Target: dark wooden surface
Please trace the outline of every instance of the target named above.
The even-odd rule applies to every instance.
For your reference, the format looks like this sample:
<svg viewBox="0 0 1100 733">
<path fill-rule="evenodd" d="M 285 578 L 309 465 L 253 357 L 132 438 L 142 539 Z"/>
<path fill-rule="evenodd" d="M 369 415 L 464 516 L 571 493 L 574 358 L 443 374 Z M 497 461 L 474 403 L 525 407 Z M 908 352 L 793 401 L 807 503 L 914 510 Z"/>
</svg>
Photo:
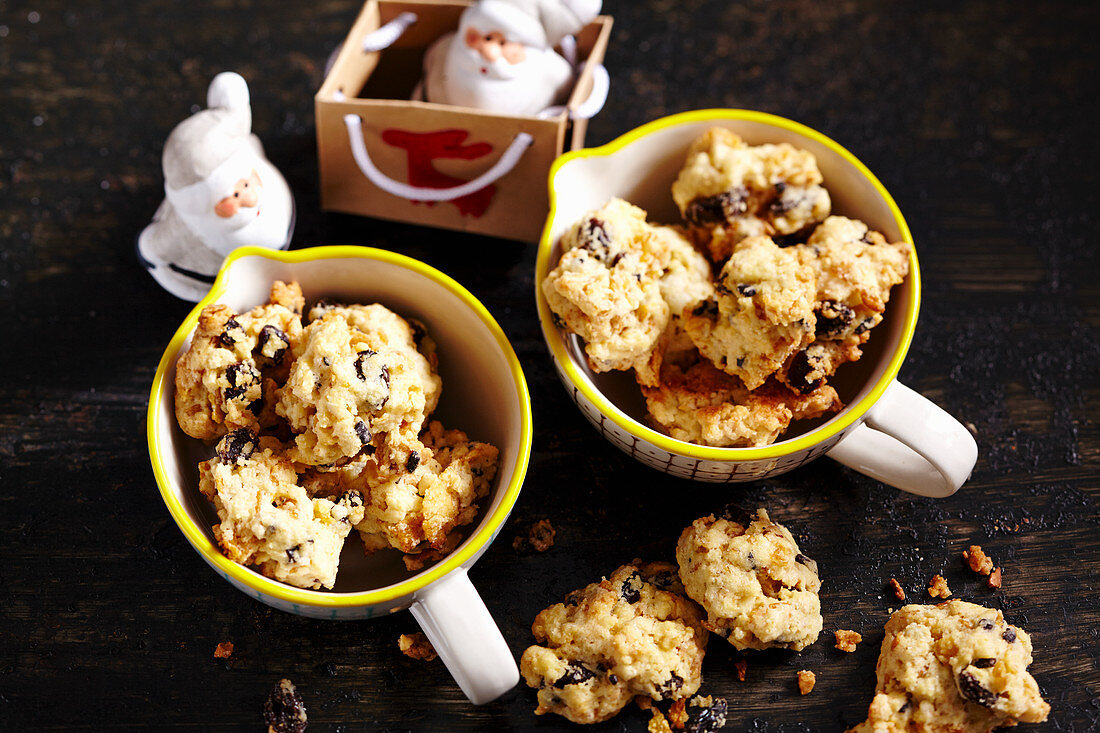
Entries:
<svg viewBox="0 0 1100 733">
<path fill-rule="evenodd" d="M 613 85 L 607 108 L 591 125 L 588 142 L 597 145 L 662 114 L 713 106 L 743 106 L 785 115 L 820 129 L 860 156 L 891 190 L 911 224 L 923 267 L 925 303 L 902 379 L 975 428 L 981 454 L 972 479 L 957 496 L 937 502 L 901 494 L 825 460 L 773 480 L 729 489 L 689 483 L 646 469 L 600 439 L 566 398 L 539 335 L 532 298 L 534 247 L 319 212 L 312 103 L 327 53 L 343 37 L 357 10 L 354 0 L 279 4 L 214 0 L 80 3 L 10 0 L 0 5 L 0 532 L 0 730 L 43 728 L 258 730 L 266 692 L 284 675 L 299 684 L 314 730 L 564 730 L 561 718 L 533 716 L 534 694 L 523 686 L 484 708 L 468 705 L 439 662 L 421 663 L 400 656 L 395 638 L 416 628 L 408 613 L 362 623 L 315 622 L 277 612 L 250 600 L 214 575 L 188 546 L 158 497 L 148 460 L 144 424 L 148 390 L 161 350 L 190 307 L 161 291 L 136 263 L 132 242 L 161 199 L 160 149 L 169 130 L 201 101 L 215 72 L 236 69 L 251 82 L 256 130 L 297 194 L 299 221 L 294 244 L 369 243 L 422 258 L 465 283 L 501 322 L 522 360 L 534 401 L 536 436 L 528 479 L 509 525 L 471 574 L 517 657 L 532 640 L 528 627 L 538 610 L 635 556 L 669 559 L 681 527 L 731 500 L 764 505 L 795 531 L 822 569 L 825 634 L 806 652 L 751 654 L 746 682 L 736 681 L 731 648 L 714 639 L 704 666 L 704 691 L 728 697 L 732 731 L 837 731 L 861 719 L 874 687 L 874 663 L 892 600 L 882 587 L 894 575 L 917 601 L 930 575 L 943 572 L 958 597 L 1001 608 L 1034 636 L 1036 677 L 1053 710 L 1045 730 L 1084 731 L 1100 727 L 1100 432 L 1100 270 L 1097 266 L 1097 5 L 1081 2 L 792 0 L 606 2 L 617 21 L 607 62 Z M 1004 588 L 991 593 L 960 565 L 959 552 L 977 541 L 1004 567 Z M 558 529 L 557 545 L 545 555 L 518 556 L 510 546 L 514 534 L 544 516 Z M 835 628 L 860 629 L 866 640 L 851 656 L 834 651 L 828 637 Z M 632 708 L 595 730 L 644 731 L 645 716 Z M 800 698 L 793 677 L 803 667 L 819 675 L 814 693 Z M 212 658 L 222 640 L 237 645 L 228 663 Z"/>
</svg>

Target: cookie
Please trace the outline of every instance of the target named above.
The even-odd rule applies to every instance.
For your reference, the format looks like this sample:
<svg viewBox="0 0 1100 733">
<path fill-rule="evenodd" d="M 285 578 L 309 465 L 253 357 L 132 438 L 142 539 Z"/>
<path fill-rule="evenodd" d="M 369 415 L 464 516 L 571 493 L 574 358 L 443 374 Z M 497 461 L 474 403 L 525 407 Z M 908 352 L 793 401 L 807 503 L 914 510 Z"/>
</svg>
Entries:
<svg viewBox="0 0 1100 733">
<path fill-rule="evenodd" d="M 697 250 L 679 227 L 667 226 L 650 226 L 647 237 L 643 241 L 643 249 L 653 260 L 659 275 L 658 283 L 661 295 L 669 307 L 670 317 L 675 318 L 681 316 L 685 310 L 710 297 L 712 291 L 711 282 L 712 276 L 710 262 Z"/>
<path fill-rule="evenodd" d="M 220 521 L 213 529 L 215 537 L 228 558 L 244 565 L 254 565 L 265 576 L 303 588 L 333 588 L 342 547 L 354 523 L 361 520 L 363 499 L 357 492 L 349 492 L 335 501 L 311 498 L 298 482 L 297 468 L 286 456 L 282 445 L 272 437 L 258 437 L 248 429 L 239 429 L 219 441 L 216 457 L 199 464 L 200 490 L 214 505 Z"/>
<path fill-rule="evenodd" d="M 689 597 L 701 604 L 708 614 L 706 628 L 725 638 L 739 650 L 778 647 L 799 651 L 816 641 L 823 625 L 818 594 L 821 585 L 815 562 L 802 554 L 790 531 L 771 520 L 764 509 L 758 509 L 754 517 L 746 515 L 733 519 L 706 517 L 697 520 L 680 535 L 676 550 L 680 576 Z"/>
<path fill-rule="evenodd" d="M 561 241 L 562 254 L 558 263 L 542 282 L 542 290 L 559 326 L 583 338 L 590 367 L 597 372 L 629 369 L 646 358 L 668 321 L 669 308 L 661 294 L 657 264 L 644 248 L 643 241 L 651 235 L 644 211 L 620 199 L 613 199 L 600 209 L 590 212 L 567 231 Z"/>
<path fill-rule="evenodd" d="M 371 326 L 366 332 L 352 326 L 341 312 L 332 311 L 313 321 L 302 331 L 301 341 L 276 408 L 296 434 L 291 458 L 307 465 L 322 465 L 347 460 L 366 450 L 375 450 L 398 436 L 414 436 L 420 431 L 428 411 L 438 399 L 439 379 L 431 372 L 428 362 L 412 345 L 411 329 L 399 317 L 380 306 L 369 306 Z"/>
<path fill-rule="evenodd" d="M 181 429 L 190 437 L 212 441 L 235 429 L 248 428 L 257 431 L 275 426 L 274 408 L 277 385 L 286 378 L 301 331 L 302 293 L 296 283 L 287 284 L 277 281 L 272 288 L 268 303 L 241 314 L 222 304 L 209 305 L 201 311 L 195 333 L 188 349 L 178 360 L 175 377 L 175 414 Z"/>
<path fill-rule="evenodd" d="M 689 698 L 701 685 L 701 666 L 708 636 L 701 624 L 701 612 L 693 602 L 680 595 L 674 566 L 667 563 L 636 563 L 618 568 L 609 578 L 570 593 L 563 602 L 540 611 L 531 628 L 539 644 L 529 647 L 522 655 L 520 668 L 527 685 L 538 690 L 536 714 L 556 713 L 575 723 L 594 723 L 610 719 L 638 694 L 656 700 Z"/>
<path fill-rule="evenodd" d="M 694 235 L 705 242 L 712 260 L 719 263 L 730 256 L 739 242 L 748 237 L 788 235 L 798 233 L 825 219 L 832 207 L 828 193 L 821 184 L 823 179 L 813 154 L 785 143 L 750 146 L 734 133 L 723 128 L 711 128 L 691 144 L 683 166 L 672 188 L 672 196 Z"/>
<path fill-rule="evenodd" d="M 817 285 L 815 331 L 818 340 L 842 340 L 849 337 L 859 337 L 858 344 L 866 341 L 868 331 L 880 322 L 893 286 L 902 282 L 908 274 L 911 245 L 904 242 L 888 243 L 881 233 L 871 230 L 861 221 L 839 216 L 831 216 L 815 228 L 805 244 L 790 247 L 804 264 L 813 269 Z"/>
<path fill-rule="evenodd" d="M 684 315 L 683 328 L 702 354 L 722 370 L 739 378 L 749 390 L 758 388 L 791 357 L 814 340 L 816 286 L 813 269 L 801 262 L 795 253 L 779 247 L 768 237 L 753 237 L 742 242 L 723 267 L 714 284 L 714 294 Z"/>
<path fill-rule="evenodd" d="M 662 358 L 659 381 L 655 386 L 639 385 L 645 398 L 649 417 L 654 426 L 678 440 L 716 447 L 747 447 L 769 445 L 787 430 L 792 420 L 815 418 L 843 406 L 832 386 L 824 385 L 804 394 L 793 391 L 772 378 L 754 390 L 749 391 L 739 379 L 719 370 L 693 350 L 687 357 Z"/>
<path fill-rule="evenodd" d="M 1032 661 L 1032 643 L 1026 631 L 1008 624 L 1000 611 L 953 599 L 937 606 L 908 605 L 895 612 L 885 626 L 885 636 L 878 661 L 876 693 L 868 711 L 868 720 L 852 728 L 849 733 L 867 733 L 895 731 L 948 730 L 963 733 L 983 733 L 1019 722 L 1045 722 L 1050 706 L 1041 697 L 1036 681 L 1026 670 Z"/>
<path fill-rule="evenodd" d="M 490 444 L 472 441 L 460 430 L 445 430 L 439 421 L 432 421 L 420 437 L 406 443 L 388 444 L 372 454 L 366 454 L 340 468 L 310 471 L 302 481 L 311 495 L 333 497 L 356 489 L 365 499 L 363 518 L 355 524 L 368 552 L 394 547 L 408 554 L 443 547 L 451 530 L 472 522 L 478 513 L 478 501 L 489 493 L 498 468 L 498 450 Z"/>
</svg>

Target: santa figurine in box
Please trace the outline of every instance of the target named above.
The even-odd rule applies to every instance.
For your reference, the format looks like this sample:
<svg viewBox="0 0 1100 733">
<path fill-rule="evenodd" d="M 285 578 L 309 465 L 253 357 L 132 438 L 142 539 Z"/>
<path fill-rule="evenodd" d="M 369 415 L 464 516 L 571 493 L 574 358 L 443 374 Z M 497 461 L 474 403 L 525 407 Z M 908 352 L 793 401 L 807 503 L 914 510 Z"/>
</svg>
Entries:
<svg viewBox="0 0 1100 733">
<path fill-rule="evenodd" d="M 164 146 L 162 161 L 166 194 L 151 223 L 139 235 L 137 245 L 139 259 L 158 283 L 175 296 L 190 301 L 199 301 L 209 290 L 226 255 L 239 246 L 251 245 L 284 250 L 290 242 L 294 218 L 294 199 L 284 178 L 265 156 L 259 139 L 251 133 L 251 112 L 249 90 L 244 78 L 234 72 L 218 73 L 208 88 L 207 107 L 175 126 Z"/>
<path fill-rule="evenodd" d="M 574 81 L 574 66 L 553 49 L 566 37 L 576 33 L 599 13 L 602 0 L 480 0 L 462 12 L 458 31 L 442 37 L 431 46 L 425 56 L 422 94 L 427 101 L 469 107 L 511 115 L 536 115 L 566 98 Z"/>
</svg>

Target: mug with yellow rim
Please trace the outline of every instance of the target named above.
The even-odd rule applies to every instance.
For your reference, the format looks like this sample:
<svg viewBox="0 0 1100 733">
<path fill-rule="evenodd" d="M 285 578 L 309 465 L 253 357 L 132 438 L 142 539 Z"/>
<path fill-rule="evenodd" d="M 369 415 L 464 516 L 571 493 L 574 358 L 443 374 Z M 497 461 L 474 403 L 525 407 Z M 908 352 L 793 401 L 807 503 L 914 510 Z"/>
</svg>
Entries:
<svg viewBox="0 0 1100 733">
<path fill-rule="evenodd" d="M 226 259 L 209 294 L 188 315 L 165 350 L 152 384 L 147 419 L 148 442 L 152 466 L 162 497 L 173 519 L 197 553 L 217 574 L 250 597 L 284 611 L 312 618 L 342 620 L 365 619 L 409 608 L 465 694 L 477 705 L 494 699 L 518 683 L 518 671 L 510 650 L 466 573 L 501 530 L 517 498 L 528 466 L 532 436 L 530 397 L 518 359 L 499 325 L 476 298 L 450 277 L 421 262 L 391 252 L 363 247 L 339 246 L 284 252 L 249 246 L 236 250 Z M 212 448 L 182 433 L 174 416 L 174 377 L 177 359 L 188 346 L 202 307 L 221 302 L 240 312 L 264 302 L 273 280 L 298 281 L 309 302 L 323 297 L 357 303 L 379 302 L 403 316 L 420 319 L 437 345 L 444 392 L 433 418 L 498 447 L 500 454 L 495 490 L 481 502 L 481 511 L 465 540 L 440 561 L 418 572 L 406 570 L 398 551 L 385 551 L 366 556 L 357 542 L 346 542 L 335 587 L 330 591 L 303 589 L 281 583 L 226 558 L 215 541 L 211 528 L 219 519 L 198 488 L 198 463 L 212 456 Z"/>
<path fill-rule="evenodd" d="M 687 112 L 652 121 L 599 148 L 577 150 L 556 159 L 549 180 L 551 208 L 539 245 L 536 266 L 536 299 L 542 331 L 562 383 L 583 414 L 608 440 L 641 462 L 673 475 L 708 482 L 746 482 L 786 472 L 824 455 L 897 488 L 920 495 L 940 497 L 954 493 L 969 477 L 977 458 L 976 442 L 964 426 L 929 400 L 895 379 L 912 340 L 920 305 L 920 272 L 915 248 L 911 255 L 909 277 L 893 289 L 883 321 L 875 328 L 861 358 L 829 378 L 847 407 L 830 418 L 791 428 L 790 436 L 768 446 L 739 448 L 709 447 L 677 440 L 646 425 L 645 406 L 631 373 L 594 373 L 589 367 L 580 338 L 556 327 L 540 285 L 560 257 L 559 240 L 569 225 L 616 196 L 647 210 L 650 221 L 672 223 L 681 218 L 669 192 L 693 140 L 714 125 L 731 129 L 751 145 L 785 142 L 814 153 L 832 200 L 834 213 L 862 220 L 889 240 L 913 242 L 909 228 L 892 197 L 874 175 L 849 151 L 819 132 L 787 119 L 754 110 L 714 109 Z"/>
</svg>

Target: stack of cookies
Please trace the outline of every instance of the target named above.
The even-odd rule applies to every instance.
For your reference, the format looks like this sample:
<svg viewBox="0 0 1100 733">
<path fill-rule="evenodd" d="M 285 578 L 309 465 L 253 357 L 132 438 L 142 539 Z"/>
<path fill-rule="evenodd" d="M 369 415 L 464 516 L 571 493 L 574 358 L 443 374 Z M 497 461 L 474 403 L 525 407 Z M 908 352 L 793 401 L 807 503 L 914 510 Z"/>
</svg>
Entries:
<svg viewBox="0 0 1100 733">
<path fill-rule="evenodd" d="M 451 549 L 458 541 L 454 528 L 472 522 L 497 470 L 498 449 L 429 420 L 442 392 L 435 347 L 422 324 L 404 319 L 379 304 L 359 305 L 316 304 L 303 322 L 304 298 L 297 283 L 275 282 L 268 303 L 241 314 L 222 304 L 203 308 L 192 343 L 177 363 L 175 410 L 180 427 L 188 436 L 217 444 L 216 456 L 199 464 L 201 492 L 214 504 L 220 521 L 212 531 L 226 555 L 275 579 L 304 588 L 333 588 L 341 550 L 353 527 L 358 531 L 367 552 L 391 547 L 410 554 Z"/>
<path fill-rule="evenodd" d="M 590 367 L 597 372 L 632 369 L 646 401 L 650 423 L 677 439 L 721 448 L 772 444 L 794 420 L 817 418 L 844 406 L 828 380 L 841 365 L 859 359 L 870 332 L 882 319 L 891 288 L 907 277 L 911 246 L 905 242 L 892 243 L 860 221 L 831 215 L 831 201 L 813 155 L 787 144 L 750 146 L 725 128 L 712 128 L 693 143 L 671 192 L 684 220 L 673 227 L 648 224 L 644 210 L 616 198 L 576 222 L 562 237 L 560 260 L 541 285 L 557 325 L 583 338 Z"/>
</svg>

